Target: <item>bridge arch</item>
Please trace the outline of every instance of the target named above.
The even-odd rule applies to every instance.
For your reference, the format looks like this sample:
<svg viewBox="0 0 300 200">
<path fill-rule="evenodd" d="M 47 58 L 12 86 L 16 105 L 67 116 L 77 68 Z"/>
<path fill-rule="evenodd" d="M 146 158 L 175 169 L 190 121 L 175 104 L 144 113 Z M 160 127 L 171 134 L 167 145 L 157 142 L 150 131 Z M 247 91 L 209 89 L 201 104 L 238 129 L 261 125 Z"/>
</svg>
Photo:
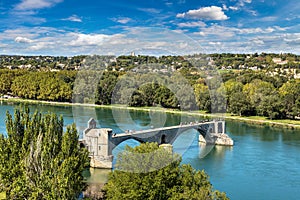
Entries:
<svg viewBox="0 0 300 200">
<path fill-rule="evenodd" d="M 207 143 L 214 142 L 216 137 L 225 133 L 225 121 L 218 121 L 214 120 L 212 121 L 196 122 L 192 122 L 188 124 L 183 124 L 171 127 L 153 128 L 146 130 L 132 131 L 128 131 L 124 133 L 117 134 L 113 133 L 112 129 L 104 128 L 97 129 L 96 127 L 88 128 L 84 131 L 84 137 L 82 141 L 85 145 L 89 147 L 90 157 L 91 155 L 94 167 L 101 166 L 105 165 L 105 167 L 111 168 L 113 155 L 112 152 L 118 145 L 127 140 L 132 139 L 140 143 L 155 142 L 159 144 L 173 144 L 178 137 L 183 133 L 188 130 L 193 129 L 203 136 Z M 209 137 L 206 136 L 209 134 Z"/>
<path fill-rule="evenodd" d="M 162 134 L 160 144 L 166 144 L 167 143 L 166 136 L 165 134 Z"/>
<path fill-rule="evenodd" d="M 110 142 L 111 150 L 110 152 L 120 144 L 129 139 L 133 139 L 141 143 L 151 142 L 155 142 L 159 144 L 159 145 L 164 144 L 173 144 L 178 137 L 183 133 L 188 130 L 192 130 L 191 129 L 195 130 L 205 138 L 207 134 L 207 131 L 213 131 L 214 126 L 213 128 L 212 124 L 203 124 L 205 125 L 197 126 L 179 126 L 176 128 L 171 129 L 167 129 L 161 128 L 161 130 L 160 131 L 154 130 L 153 131 L 149 130 L 147 131 L 147 135 L 142 133 L 139 134 L 138 132 L 134 134 L 117 134 L 111 137 Z"/>
<path fill-rule="evenodd" d="M 132 147 L 138 146 L 138 145 L 142 143 L 142 142 L 134 138 L 129 138 L 125 140 L 120 143 L 112 149 L 112 154 L 116 155 L 116 152 L 120 152 L 119 151 L 124 149 L 126 145 L 128 145 Z"/>
<path fill-rule="evenodd" d="M 123 138 L 119 139 L 121 138 L 116 139 L 112 139 L 110 142 L 111 148 L 111 152 L 118 146 L 124 142 L 129 141 L 127 140 L 132 140 L 136 141 L 140 143 L 144 143 L 144 140 L 141 139 L 137 137 L 125 137 L 127 138 Z"/>
</svg>

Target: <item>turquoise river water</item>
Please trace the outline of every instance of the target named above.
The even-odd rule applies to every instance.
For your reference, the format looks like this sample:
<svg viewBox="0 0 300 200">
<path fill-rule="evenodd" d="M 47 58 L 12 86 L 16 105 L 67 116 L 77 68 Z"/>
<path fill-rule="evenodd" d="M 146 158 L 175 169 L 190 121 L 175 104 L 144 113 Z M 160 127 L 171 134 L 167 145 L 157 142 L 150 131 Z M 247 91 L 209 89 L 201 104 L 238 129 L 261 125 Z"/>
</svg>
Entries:
<svg viewBox="0 0 300 200">
<path fill-rule="evenodd" d="M 295 200 L 300 198 L 300 132 L 296 131 L 257 126 L 253 126 L 239 122 L 226 121 L 226 131 L 235 142 L 234 147 L 205 147 L 198 143 L 198 133 L 194 130 L 184 132 L 174 143 L 174 151 L 182 155 L 182 163 L 189 163 L 195 168 L 200 170 L 204 169 L 208 174 L 215 189 L 226 192 L 229 197 L 234 200 L 261 199 L 284 199 Z M 108 127 L 113 129 L 117 133 L 128 129 L 135 130 L 146 129 L 152 126 L 156 127 L 176 125 L 182 122 L 198 120 L 202 118 L 175 114 L 167 114 L 155 111 L 147 112 L 129 110 L 87 107 L 81 106 L 61 106 L 29 104 L 28 106 L 32 111 L 37 110 L 43 112 L 53 112 L 64 117 L 65 124 L 70 124 L 75 122 L 80 132 L 85 128 L 88 120 L 92 117 L 96 119 L 98 123 L 98 127 Z M 0 107 L 0 133 L 5 134 L 5 114 L 7 110 L 12 113 L 15 108 L 21 106 L 17 103 L 11 104 L 1 102 Z M 89 182 L 104 182 L 106 178 L 107 170 L 91 170 L 85 174 Z M 135 146 L 139 144 L 133 140 L 127 140 L 114 149 L 113 153 L 115 157 L 127 145 Z"/>
</svg>

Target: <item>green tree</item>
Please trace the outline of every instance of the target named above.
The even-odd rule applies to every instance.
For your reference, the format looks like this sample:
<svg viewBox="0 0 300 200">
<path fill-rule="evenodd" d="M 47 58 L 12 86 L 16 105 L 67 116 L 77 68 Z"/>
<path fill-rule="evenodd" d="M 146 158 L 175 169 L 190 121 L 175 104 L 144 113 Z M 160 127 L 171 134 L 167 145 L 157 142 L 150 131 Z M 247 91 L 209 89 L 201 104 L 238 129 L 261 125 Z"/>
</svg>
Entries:
<svg viewBox="0 0 300 200">
<path fill-rule="evenodd" d="M 75 125 L 69 126 L 64 134 L 63 131 L 63 121 L 62 117 L 58 118 L 55 114 L 47 114 L 43 115 L 37 112 L 31 115 L 28 109 L 24 111 L 16 110 L 13 118 L 8 112 L 6 120 L 7 138 L 0 134 L 0 191 L 4 191 L 9 199 L 74 199 L 78 196 L 85 186 L 83 179 L 82 172 L 88 164 L 88 152 L 84 149 L 80 149 L 78 143 L 78 135 Z"/>
<path fill-rule="evenodd" d="M 245 116 L 249 115 L 252 110 L 251 104 L 250 103 L 246 98 L 245 94 L 244 94 L 241 92 L 234 92 L 236 93 L 232 93 L 228 100 L 229 102 L 228 112 L 239 115 L 240 116 Z"/>
<path fill-rule="evenodd" d="M 168 108 L 178 108 L 178 102 L 174 94 L 170 89 L 164 86 L 159 86 L 159 88 L 157 88 L 155 96 L 155 102 L 163 107 Z"/>
<path fill-rule="evenodd" d="M 281 111 L 283 106 L 279 97 L 278 98 L 278 93 L 275 89 L 271 94 L 263 97 L 261 101 L 259 106 L 257 107 L 258 113 L 260 113 L 262 115 L 267 117 L 272 120 L 273 119 L 282 118 L 282 116 Z"/>
<path fill-rule="evenodd" d="M 11 91 L 11 85 L 14 78 L 14 74 L 9 72 L 5 73 L 1 74 L 0 72 L 0 94 L 6 94 Z"/>
<path fill-rule="evenodd" d="M 181 159 L 179 155 L 173 154 L 167 150 L 159 147 L 157 143 L 148 143 L 132 148 L 127 146 L 124 152 L 118 155 L 118 157 L 115 170 L 110 173 L 108 182 L 104 187 L 104 192 L 107 199 L 130 199 L 141 200 L 148 199 L 152 200 L 175 199 L 193 199 L 197 200 L 203 199 L 207 200 L 212 199 L 228 199 L 225 194 L 218 191 L 213 190 L 212 186 L 209 181 L 207 174 L 203 171 L 196 171 L 189 165 L 180 165 Z"/>
<path fill-rule="evenodd" d="M 263 115 L 263 111 L 264 109 L 262 108 L 264 104 L 262 104 L 263 99 L 273 94 L 275 90 L 274 86 L 271 83 L 263 81 L 259 79 L 256 79 L 249 83 L 243 86 L 243 92 L 246 96 L 251 105 L 252 114 L 261 115 Z"/>
<path fill-rule="evenodd" d="M 203 110 L 209 112 L 211 108 L 211 103 L 209 90 L 208 86 L 207 86 L 203 84 L 195 84 L 194 87 L 195 94 L 197 103 L 200 110 Z"/>
<path fill-rule="evenodd" d="M 96 99 L 96 104 L 105 105 L 111 104 L 111 100 L 113 92 L 117 83 L 118 78 L 119 74 L 118 72 L 105 72 L 104 74 L 103 72 L 101 79 L 97 88 Z"/>
<path fill-rule="evenodd" d="M 287 117 L 292 118 L 296 118 L 294 117 L 300 114 L 300 103 L 299 105 L 300 99 L 300 81 L 298 80 L 292 80 L 282 85 L 284 86 L 282 86 L 279 90 L 279 94 L 282 100 L 282 104 L 284 105 L 283 111 L 286 115 Z"/>
</svg>

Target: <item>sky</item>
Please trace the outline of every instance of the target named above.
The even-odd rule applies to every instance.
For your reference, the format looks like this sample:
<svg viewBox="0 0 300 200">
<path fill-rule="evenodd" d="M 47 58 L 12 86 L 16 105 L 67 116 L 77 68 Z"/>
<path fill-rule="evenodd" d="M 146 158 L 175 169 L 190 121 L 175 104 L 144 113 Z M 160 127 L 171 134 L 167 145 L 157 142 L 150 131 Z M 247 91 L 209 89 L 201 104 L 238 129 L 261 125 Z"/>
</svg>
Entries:
<svg viewBox="0 0 300 200">
<path fill-rule="evenodd" d="M 0 0 L 0 54 L 11 55 L 58 55 L 67 56 L 88 54 L 113 55 L 129 54 L 133 51 L 137 54 L 163 55 L 184 55 L 198 53 L 259 53 L 263 52 L 270 53 L 291 53 L 300 54 L 300 0 L 294 0 L 104 0 Z"/>
</svg>

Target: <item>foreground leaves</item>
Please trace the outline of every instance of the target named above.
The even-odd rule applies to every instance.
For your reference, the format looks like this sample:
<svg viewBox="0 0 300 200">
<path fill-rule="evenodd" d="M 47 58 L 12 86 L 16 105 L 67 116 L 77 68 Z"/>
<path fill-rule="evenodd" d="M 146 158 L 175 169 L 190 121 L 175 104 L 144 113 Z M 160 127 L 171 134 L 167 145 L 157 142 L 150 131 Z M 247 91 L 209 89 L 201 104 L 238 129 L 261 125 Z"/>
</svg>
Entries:
<svg viewBox="0 0 300 200">
<path fill-rule="evenodd" d="M 180 165 L 181 160 L 180 156 L 173 154 L 166 150 L 160 147 L 155 143 L 146 143 L 134 148 L 126 147 L 126 150 L 118 156 L 117 163 L 117 169 L 110 173 L 108 182 L 104 187 L 104 192 L 106 196 L 106 199 L 114 199 L 112 200 L 127 199 L 143 200 L 146 199 L 153 200 L 174 199 L 172 200 L 185 199 L 205 200 L 214 199 L 228 199 L 225 193 L 213 190 L 212 186 L 209 181 L 208 176 L 204 171 L 196 171 L 189 165 Z M 169 164 L 164 166 L 159 163 L 164 163 L 169 161 Z M 134 173 L 139 171 L 143 173 Z"/>
<path fill-rule="evenodd" d="M 4 191 L 9 199 L 75 199 L 84 188 L 83 178 L 81 174 L 88 163 L 88 158 L 86 150 L 78 148 L 78 135 L 75 125 L 69 126 L 64 134 L 63 131 L 63 121 L 62 117 L 58 118 L 55 114 L 42 114 L 37 112 L 31 115 L 28 109 L 24 111 L 16 110 L 13 118 L 8 112 L 6 121 L 7 133 L 7 138 L 0 134 L 0 191 Z"/>
</svg>

